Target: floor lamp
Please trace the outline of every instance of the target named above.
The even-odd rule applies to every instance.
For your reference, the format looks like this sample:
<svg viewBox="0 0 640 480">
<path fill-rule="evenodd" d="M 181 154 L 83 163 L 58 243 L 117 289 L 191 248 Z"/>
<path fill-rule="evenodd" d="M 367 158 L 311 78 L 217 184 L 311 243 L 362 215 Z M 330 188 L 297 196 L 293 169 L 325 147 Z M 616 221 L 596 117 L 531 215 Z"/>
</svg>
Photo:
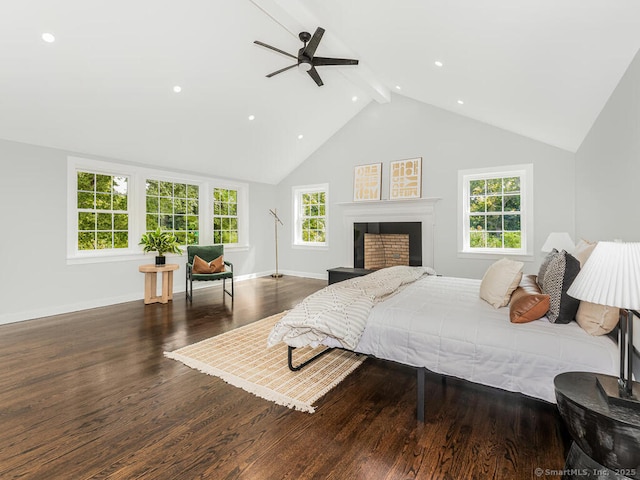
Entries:
<svg viewBox="0 0 640 480">
<path fill-rule="evenodd" d="M 277 209 L 269 209 L 270 214 L 274 217 L 275 242 L 275 272 L 271 276 L 274 278 L 279 278 L 283 276 L 283 275 L 279 273 L 278 268 L 278 222 L 282 225 L 284 224 L 280 219 L 277 214 Z"/>
</svg>

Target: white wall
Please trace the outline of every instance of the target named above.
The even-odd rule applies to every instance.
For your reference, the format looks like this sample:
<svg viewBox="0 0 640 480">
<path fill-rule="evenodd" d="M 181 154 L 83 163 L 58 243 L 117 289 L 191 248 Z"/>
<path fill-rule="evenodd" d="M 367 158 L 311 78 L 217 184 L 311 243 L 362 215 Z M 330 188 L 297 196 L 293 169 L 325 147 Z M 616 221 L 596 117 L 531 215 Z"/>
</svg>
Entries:
<svg viewBox="0 0 640 480">
<path fill-rule="evenodd" d="M 285 221 L 280 251 L 281 267 L 285 270 L 325 275 L 327 268 L 340 266 L 342 246 L 337 244 L 345 235 L 339 202 L 353 201 L 353 166 L 383 161 L 383 198 L 388 198 L 388 173 L 390 161 L 419 156 L 423 158 L 423 197 L 438 197 L 442 199 L 436 206 L 436 223 L 435 268 L 444 275 L 480 278 L 493 260 L 459 259 L 457 253 L 457 173 L 461 169 L 530 163 L 534 164 L 534 259 L 526 264 L 525 271 L 536 274 L 540 259 L 540 248 L 550 231 L 566 231 L 574 235 L 574 154 L 401 96 L 394 95 L 388 104 L 371 103 L 278 185 L 278 205 Z M 291 186 L 329 182 L 330 194 L 329 248 L 321 252 L 291 248 Z"/>
<path fill-rule="evenodd" d="M 640 241 L 640 221 L 638 203 L 640 188 L 640 53 L 638 52 L 582 144 L 576 155 L 576 232 L 581 237 L 590 240 L 606 240 L 621 239 L 625 241 Z"/>
<path fill-rule="evenodd" d="M 4 323 L 143 298 L 143 274 L 138 272 L 138 265 L 153 262 L 153 256 L 149 254 L 130 261 L 68 265 L 66 259 L 66 237 L 67 155 L 97 158 L 75 153 L 0 140 L 0 207 L 2 230 L 0 234 L 0 324 Z M 225 257 L 233 262 L 236 276 L 271 272 L 272 236 L 264 234 L 273 230 L 266 205 L 275 205 L 275 186 L 249 183 L 250 247 L 248 251 L 225 252 Z M 184 257 L 171 260 L 182 266 L 174 275 L 174 292 L 184 291 Z"/>
</svg>

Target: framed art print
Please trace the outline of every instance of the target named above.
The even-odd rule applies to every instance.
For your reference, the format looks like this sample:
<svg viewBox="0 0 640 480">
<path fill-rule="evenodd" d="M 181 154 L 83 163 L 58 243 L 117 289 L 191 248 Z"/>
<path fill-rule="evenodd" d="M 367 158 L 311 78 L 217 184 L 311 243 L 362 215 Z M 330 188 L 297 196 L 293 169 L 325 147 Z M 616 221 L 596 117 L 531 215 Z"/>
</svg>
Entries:
<svg viewBox="0 0 640 480">
<path fill-rule="evenodd" d="M 354 171 L 354 191 L 353 200 L 354 202 L 365 201 L 375 201 L 381 199 L 382 165 L 382 163 L 375 163 L 371 164 L 355 166 Z"/>
<path fill-rule="evenodd" d="M 421 163 L 422 157 L 395 161 L 390 162 L 390 183 L 389 196 L 390 200 L 414 199 L 421 198 L 421 190 L 422 180 Z"/>
</svg>

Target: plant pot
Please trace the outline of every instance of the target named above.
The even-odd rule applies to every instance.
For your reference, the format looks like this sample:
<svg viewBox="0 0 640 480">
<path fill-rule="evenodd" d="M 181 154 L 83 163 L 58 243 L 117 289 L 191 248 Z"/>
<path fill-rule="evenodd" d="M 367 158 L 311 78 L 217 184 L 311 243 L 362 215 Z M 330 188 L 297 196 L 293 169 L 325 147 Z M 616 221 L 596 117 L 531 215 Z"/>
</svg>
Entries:
<svg viewBox="0 0 640 480">
<path fill-rule="evenodd" d="M 164 266 L 166 262 L 166 257 L 164 256 L 156 256 L 155 259 L 155 265 L 158 266 Z"/>
</svg>

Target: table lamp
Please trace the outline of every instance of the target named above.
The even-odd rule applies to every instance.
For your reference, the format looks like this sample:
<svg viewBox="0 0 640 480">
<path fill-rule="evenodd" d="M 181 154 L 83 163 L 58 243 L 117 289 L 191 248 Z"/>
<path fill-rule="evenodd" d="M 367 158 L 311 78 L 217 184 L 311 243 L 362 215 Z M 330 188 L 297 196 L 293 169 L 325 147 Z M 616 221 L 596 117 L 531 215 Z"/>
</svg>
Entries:
<svg viewBox="0 0 640 480">
<path fill-rule="evenodd" d="M 640 318 L 640 300 L 640 243 L 599 242 L 567 292 L 571 296 L 577 299 L 621 309 L 618 344 L 620 352 L 620 375 L 617 381 L 610 382 L 604 377 L 597 377 L 598 386 L 605 395 L 610 403 L 640 409 L 640 388 L 633 382 L 632 369 L 634 351 L 633 340 L 633 316 Z"/>
<path fill-rule="evenodd" d="M 568 232 L 551 232 L 547 238 L 541 249 L 542 252 L 551 252 L 554 248 L 559 251 L 564 250 L 571 253 L 575 247 L 575 245 Z"/>
</svg>

